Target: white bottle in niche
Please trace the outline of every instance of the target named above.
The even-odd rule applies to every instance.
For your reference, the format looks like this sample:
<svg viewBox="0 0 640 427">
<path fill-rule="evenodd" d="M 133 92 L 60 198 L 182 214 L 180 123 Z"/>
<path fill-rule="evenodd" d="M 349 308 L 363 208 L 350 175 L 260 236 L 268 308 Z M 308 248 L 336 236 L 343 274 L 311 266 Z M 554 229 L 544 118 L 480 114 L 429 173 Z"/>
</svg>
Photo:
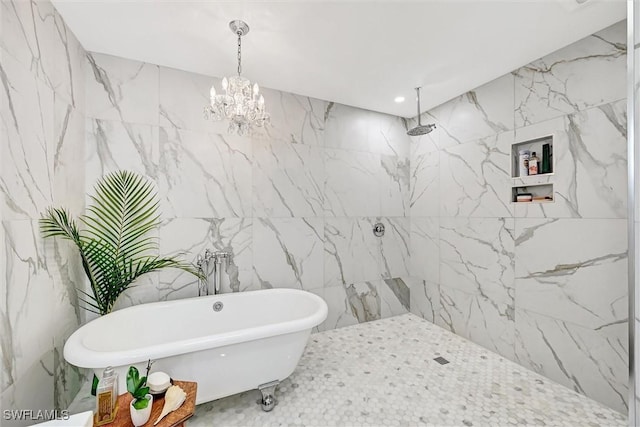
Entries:
<svg viewBox="0 0 640 427">
<path fill-rule="evenodd" d="M 527 176 L 529 173 L 529 165 L 530 151 L 528 150 L 520 150 L 519 153 L 519 167 L 518 176 L 523 177 L 523 176 Z"/>
<path fill-rule="evenodd" d="M 538 173 L 538 169 L 539 159 L 536 155 L 536 152 L 532 152 L 532 153 L 529 159 L 529 175 L 537 175 Z"/>
</svg>

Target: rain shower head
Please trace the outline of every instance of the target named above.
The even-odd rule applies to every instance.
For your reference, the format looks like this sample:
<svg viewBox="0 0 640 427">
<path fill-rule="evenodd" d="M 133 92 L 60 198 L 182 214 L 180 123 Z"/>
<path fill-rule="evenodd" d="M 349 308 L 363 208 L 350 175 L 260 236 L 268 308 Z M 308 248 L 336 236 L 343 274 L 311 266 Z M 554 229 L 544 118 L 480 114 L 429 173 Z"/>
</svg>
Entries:
<svg viewBox="0 0 640 427">
<path fill-rule="evenodd" d="M 431 132 L 436 127 L 435 124 L 429 124 L 425 125 L 419 125 L 407 131 L 407 134 L 411 136 L 418 136 L 427 134 Z"/>
<path fill-rule="evenodd" d="M 417 136 L 424 135 L 429 133 L 436 128 L 436 124 L 430 124 L 422 125 L 421 122 L 420 99 L 420 87 L 416 87 L 417 97 L 417 109 L 418 125 L 415 127 L 407 131 L 407 134 L 411 136 Z"/>
</svg>

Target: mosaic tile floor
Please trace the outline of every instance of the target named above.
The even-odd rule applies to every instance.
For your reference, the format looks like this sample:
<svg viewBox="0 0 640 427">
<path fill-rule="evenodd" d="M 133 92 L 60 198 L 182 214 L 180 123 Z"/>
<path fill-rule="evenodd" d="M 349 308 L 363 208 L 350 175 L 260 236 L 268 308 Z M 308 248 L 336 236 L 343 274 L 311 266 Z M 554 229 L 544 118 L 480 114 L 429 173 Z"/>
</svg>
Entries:
<svg viewBox="0 0 640 427">
<path fill-rule="evenodd" d="M 280 385 L 277 394 L 278 404 L 272 412 L 264 413 L 256 402 L 261 394 L 254 390 L 198 406 L 195 415 L 188 423 L 189 427 L 232 426 L 502 426 L 518 425 L 539 426 L 626 426 L 625 416 L 570 390 L 414 315 L 409 314 L 320 333 L 312 335 L 296 372 Z M 444 356 L 450 363 L 442 365 L 432 359 Z"/>
</svg>

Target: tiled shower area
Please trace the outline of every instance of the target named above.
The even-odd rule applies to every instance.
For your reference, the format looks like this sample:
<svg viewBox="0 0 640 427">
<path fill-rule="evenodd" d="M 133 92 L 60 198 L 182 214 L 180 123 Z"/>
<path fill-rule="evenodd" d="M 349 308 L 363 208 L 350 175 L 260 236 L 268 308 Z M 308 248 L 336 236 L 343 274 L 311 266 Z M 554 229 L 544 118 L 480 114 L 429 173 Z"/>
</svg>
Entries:
<svg viewBox="0 0 640 427">
<path fill-rule="evenodd" d="M 271 413 L 260 413 L 256 391 L 201 405 L 189 425 L 536 425 L 625 426 L 628 407 L 627 280 L 626 22 L 621 22 L 530 63 L 424 113 L 421 121 L 438 126 L 431 134 L 414 138 L 405 133 L 416 121 L 264 88 L 273 126 L 250 138 L 227 134 L 226 124 L 203 120 L 202 109 L 217 78 L 84 50 L 51 3 L 2 0 L 1 90 L 2 109 L 0 258 L 7 287 L 0 300 L 2 408 L 42 407 L 63 409 L 86 398 L 87 373 L 68 364 L 61 355 L 64 342 L 87 318 L 77 299 L 84 277 L 70 246 L 40 239 L 37 221 L 45 207 L 62 204 L 79 215 L 98 177 L 121 168 L 141 173 L 153 182 L 159 196 L 162 222 L 157 235 L 161 254 L 181 252 L 190 262 L 207 249 L 231 251 L 232 257 L 223 277 L 223 293 L 285 287 L 310 291 L 328 302 L 329 316 L 314 332 L 297 371 L 280 386 L 278 407 Z M 512 201 L 513 144 L 553 136 L 554 171 L 543 184 L 553 186 L 553 202 L 521 204 Z M 118 307 L 197 296 L 197 283 L 189 275 L 166 269 L 126 292 Z M 380 238 L 372 232 L 378 222 L 386 229 Z"/>
<path fill-rule="evenodd" d="M 626 416 L 554 382 L 411 313 L 380 320 L 314 334 L 296 371 L 278 387 L 278 403 L 272 412 L 266 413 L 259 408 L 260 392 L 254 390 L 200 405 L 188 424 L 195 427 L 220 426 L 372 426 L 555 426 L 562 427 L 585 426 L 626 426 Z M 90 410 L 94 404 L 92 397 L 76 400 L 72 407 L 75 411 Z M 89 394 L 88 385 L 79 396 Z"/>
</svg>

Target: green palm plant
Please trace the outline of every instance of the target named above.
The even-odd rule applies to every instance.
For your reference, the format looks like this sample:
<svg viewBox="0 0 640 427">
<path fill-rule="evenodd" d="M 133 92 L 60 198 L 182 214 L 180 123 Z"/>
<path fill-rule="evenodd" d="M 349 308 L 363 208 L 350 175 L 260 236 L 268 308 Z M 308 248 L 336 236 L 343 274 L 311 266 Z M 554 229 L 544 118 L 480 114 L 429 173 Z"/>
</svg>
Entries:
<svg viewBox="0 0 640 427">
<path fill-rule="evenodd" d="M 168 267 L 178 268 L 200 277 L 192 265 L 175 258 L 161 257 L 154 254 L 158 250 L 157 239 L 148 233 L 159 226 L 158 201 L 151 183 L 141 176 L 129 171 L 117 171 L 101 178 L 97 184 L 86 214 L 79 218 L 85 229 L 79 229 L 78 224 L 64 208 L 48 208 L 40 221 L 40 228 L 44 238 L 60 237 L 73 241 L 79 252 L 83 268 L 89 280 L 92 294 L 79 290 L 85 297 L 79 299 L 86 304 L 86 310 L 102 315 L 111 312 L 119 296 L 142 275 Z"/>
</svg>

